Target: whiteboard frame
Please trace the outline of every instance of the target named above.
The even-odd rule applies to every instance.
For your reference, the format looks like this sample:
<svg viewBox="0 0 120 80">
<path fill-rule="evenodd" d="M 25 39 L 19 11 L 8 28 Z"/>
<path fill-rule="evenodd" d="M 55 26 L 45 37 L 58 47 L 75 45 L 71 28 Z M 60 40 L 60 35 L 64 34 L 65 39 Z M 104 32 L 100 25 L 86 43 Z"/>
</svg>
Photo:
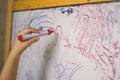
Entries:
<svg viewBox="0 0 120 80">
<path fill-rule="evenodd" d="M 7 5 L 7 16 L 6 23 L 6 27 L 5 40 L 5 46 L 4 50 L 5 48 L 4 55 L 4 64 L 9 54 L 10 48 L 10 43 L 11 39 L 10 41 L 11 35 L 11 31 L 12 17 L 12 13 L 13 9 L 12 11 L 13 7 L 12 9 L 13 5 L 13 0 L 8 0 Z"/>
<path fill-rule="evenodd" d="M 65 6 L 72 5 L 81 4 L 92 3 L 96 2 L 94 3 L 99 2 L 105 2 L 116 1 L 114 0 L 40 0 L 42 1 L 38 0 L 33 1 L 35 0 L 17 0 L 19 1 L 15 1 L 14 4 L 13 9 L 14 11 L 25 10 L 31 9 L 42 8 L 54 7 L 59 6 Z"/>
</svg>

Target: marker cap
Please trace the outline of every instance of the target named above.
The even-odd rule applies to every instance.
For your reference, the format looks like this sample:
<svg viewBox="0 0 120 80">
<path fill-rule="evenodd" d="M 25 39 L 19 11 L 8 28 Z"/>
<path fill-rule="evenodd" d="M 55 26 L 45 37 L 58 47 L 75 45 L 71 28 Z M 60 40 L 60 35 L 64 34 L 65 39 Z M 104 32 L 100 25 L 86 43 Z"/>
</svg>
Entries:
<svg viewBox="0 0 120 80">
<path fill-rule="evenodd" d="M 18 40 L 22 41 L 23 39 L 22 35 L 19 35 L 18 38 Z"/>
<path fill-rule="evenodd" d="M 48 35 L 49 35 L 55 31 L 53 30 L 46 30 L 48 31 Z"/>
</svg>

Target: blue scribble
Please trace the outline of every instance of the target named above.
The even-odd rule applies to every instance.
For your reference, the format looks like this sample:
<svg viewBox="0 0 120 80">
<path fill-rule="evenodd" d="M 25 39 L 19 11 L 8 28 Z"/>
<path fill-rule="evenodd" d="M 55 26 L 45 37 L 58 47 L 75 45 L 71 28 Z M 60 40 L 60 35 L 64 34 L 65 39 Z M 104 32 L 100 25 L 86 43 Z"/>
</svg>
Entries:
<svg viewBox="0 0 120 80">
<path fill-rule="evenodd" d="M 83 67 L 84 66 L 80 66 L 80 64 L 78 65 L 76 65 L 72 70 L 67 80 L 72 80 L 72 78 L 76 71 Z"/>
<path fill-rule="evenodd" d="M 30 69 L 25 72 L 26 74 L 27 80 L 34 80 L 32 71 Z"/>
</svg>

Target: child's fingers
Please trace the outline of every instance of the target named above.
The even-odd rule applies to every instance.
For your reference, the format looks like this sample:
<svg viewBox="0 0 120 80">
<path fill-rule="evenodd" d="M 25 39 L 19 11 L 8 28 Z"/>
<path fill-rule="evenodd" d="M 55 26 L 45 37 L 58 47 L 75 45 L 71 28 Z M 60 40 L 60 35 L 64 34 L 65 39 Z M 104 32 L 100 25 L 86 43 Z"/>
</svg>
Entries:
<svg viewBox="0 0 120 80">
<path fill-rule="evenodd" d="M 32 38 L 25 43 L 29 46 L 33 43 L 39 40 L 39 37 L 36 37 Z"/>
<path fill-rule="evenodd" d="M 40 31 L 40 30 L 33 28 L 29 28 L 25 29 L 19 32 L 18 34 L 22 34 L 33 33 L 39 33 Z"/>
</svg>

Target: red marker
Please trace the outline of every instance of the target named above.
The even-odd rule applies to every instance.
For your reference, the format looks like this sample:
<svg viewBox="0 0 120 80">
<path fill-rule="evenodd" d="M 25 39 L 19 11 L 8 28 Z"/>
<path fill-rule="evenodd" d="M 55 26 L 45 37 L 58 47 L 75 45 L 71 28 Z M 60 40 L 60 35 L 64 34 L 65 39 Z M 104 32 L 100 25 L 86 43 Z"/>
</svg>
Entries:
<svg viewBox="0 0 120 80">
<path fill-rule="evenodd" d="M 49 35 L 53 33 L 55 31 L 53 30 L 48 30 L 44 31 L 40 31 L 39 35 L 38 33 L 33 33 L 21 35 L 18 36 L 18 40 L 22 41 L 27 40 L 34 37 L 39 37 Z"/>
</svg>

